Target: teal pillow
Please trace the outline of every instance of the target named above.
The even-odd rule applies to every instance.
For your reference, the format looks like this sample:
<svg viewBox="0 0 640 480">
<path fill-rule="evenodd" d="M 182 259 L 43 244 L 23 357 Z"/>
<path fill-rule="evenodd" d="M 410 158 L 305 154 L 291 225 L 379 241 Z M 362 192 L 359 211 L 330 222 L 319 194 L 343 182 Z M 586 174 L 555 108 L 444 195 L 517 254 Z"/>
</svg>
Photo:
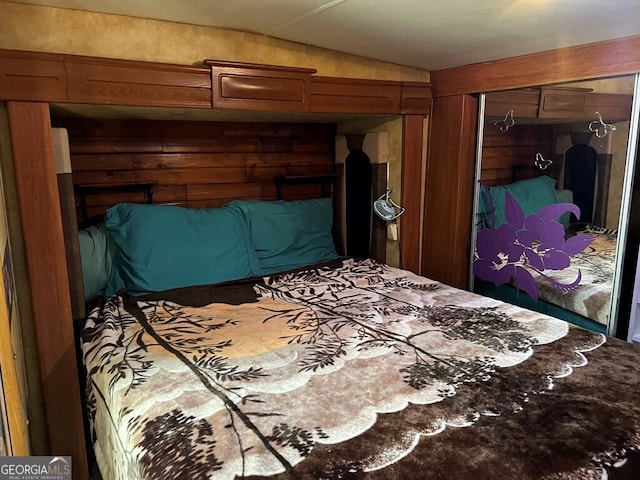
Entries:
<svg viewBox="0 0 640 480">
<path fill-rule="evenodd" d="M 506 185 L 489 186 L 491 201 L 495 209 L 495 223 L 494 227 L 496 228 L 506 223 L 505 212 L 505 200 L 507 191 L 511 194 L 523 210 L 526 217 L 537 212 L 543 207 L 552 204 L 558 203 L 556 197 L 555 188 L 556 180 L 547 176 L 540 176 L 534 178 L 523 180 Z M 480 204 L 480 212 L 489 212 L 491 206 L 488 199 L 484 198 Z M 486 192 L 482 191 L 481 197 L 486 197 Z"/>
<path fill-rule="evenodd" d="M 111 281 L 116 284 L 119 276 L 127 289 L 135 295 L 194 285 L 208 284 L 251 277 L 258 274 L 258 262 L 250 242 L 247 227 L 238 211 L 230 208 L 192 209 L 177 206 L 140 204 L 119 204 L 105 211 L 105 225 L 119 249 L 113 266 L 117 269 L 117 275 L 112 275 Z M 116 289 L 111 284 L 109 290 Z"/>
<path fill-rule="evenodd" d="M 85 300 L 96 295 L 102 296 L 105 292 L 111 272 L 113 259 L 116 253 L 116 246 L 113 240 L 107 231 L 104 224 L 102 223 L 97 225 L 88 227 L 79 231 L 78 235 L 83 279 L 84 295 Z"/>
<path fill-rule="evenodd" d="M 225 205 L 244 214 L 250 231 L 250 237 L 260 264 L 262 275 L 303 267 L 337 258 L 332 232 L 333 224 L 333 206 L 331 198 L 318 198 L 307 200 L 286 201 L 234 200 Z"/>
</svg>

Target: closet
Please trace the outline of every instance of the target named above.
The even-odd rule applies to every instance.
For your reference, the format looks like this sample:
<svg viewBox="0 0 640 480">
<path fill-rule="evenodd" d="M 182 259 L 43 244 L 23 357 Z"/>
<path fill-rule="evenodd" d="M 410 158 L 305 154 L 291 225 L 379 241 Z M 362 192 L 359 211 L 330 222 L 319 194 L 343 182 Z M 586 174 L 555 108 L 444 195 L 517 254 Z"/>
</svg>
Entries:
<svg viewBox="0 0 640 480">
<path fill-rule="evenodd" d="M 476 292 L 546 313 L 596 331 L 613 335 L 625 329 L 628 316 L 628 295 L 623 288 L 624 264 L 635 264 L 635 255 L 628 255 L 634 232 L 631 216 L 638 122 L 636 75 L 625 76 L 480 94 L 471 244 L 469 286 Z"/>
<path fill-rule="evenodd" d="M 460 288 L 469 288 L 469 272 L 474 194 L 478 113 L 479 96 L 483 93 L 502 92 L 590 79 L 623 75 L 633 75 L 640 71 L 640 37 L 626 38 L 502 59 L 432 71 L 433 103 L 429 136 L 429 154 L 426 167 L 424 202 L 423 243 L 420 258 L 422 274 Z M 506 112 L 499 111 L 503 119 Z"/>
</svg>

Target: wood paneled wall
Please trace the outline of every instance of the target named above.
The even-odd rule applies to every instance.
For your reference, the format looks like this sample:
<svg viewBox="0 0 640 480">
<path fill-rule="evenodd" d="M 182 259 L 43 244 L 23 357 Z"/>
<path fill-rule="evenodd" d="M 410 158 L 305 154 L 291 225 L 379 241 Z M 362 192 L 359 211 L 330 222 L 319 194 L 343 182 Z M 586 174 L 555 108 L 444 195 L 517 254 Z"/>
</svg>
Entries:
<svg viewBox="0 0 640 480">
<path fill-rule="evenodd" d="M 90 220 L 98 221 L 108 207 L 120 202 L 146 202 L 144 191 L 106 190 L 100 187 L 149 183 L 153 185 L 153 203 L 170 203 L 191 207 L 216 207 L 233 198 L 277 199 L 277 191 L 274 177 L 279 176 L 303 176 L 332 174 L 334 170 L 334 141 L 336 129 L 334 124 L 256 123 L 131 120 L 92 120 L 73 118 L 53 119 L 54 126 L 66 128 L 69 134 L 74 186 L 92 187 L 94 193 L 86 195 L 87 214 Z M 308 198 L 321 196 L 320 184 L 287 186 L 286 199 Z"/>
<path fill-rule="evenodd" d="M 488 185 L 494 185 L 510 183 L 527 175 L 514 175 L 514 166 L 523 167 L 533 167 L 536 153 L 541 153 L 546 160 L 552 157 L 552 127 L 548 125 L 515 125 L 504 133 L 490 122 L 484 128 L 482 150 L 481 181 Z"/>
</svg>

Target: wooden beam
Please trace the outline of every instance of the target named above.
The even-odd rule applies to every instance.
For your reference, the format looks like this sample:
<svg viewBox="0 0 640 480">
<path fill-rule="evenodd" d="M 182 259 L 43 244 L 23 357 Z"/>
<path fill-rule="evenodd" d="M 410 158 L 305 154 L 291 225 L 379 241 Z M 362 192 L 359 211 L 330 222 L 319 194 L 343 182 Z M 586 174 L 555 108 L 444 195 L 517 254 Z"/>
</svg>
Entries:
<svg viewBox="0 0 640 480">
<path fill-rule="evenodd" d="M 433 116 L 437 121 L 432 120 L 425 185 L 424 234 L 422 261 L 422 275 L 465 290 L 468 286 L 468 277 L 470 242 L 472 219 L 472 207 L 478 103 L 475 97 L 468 95 L 434 98 Z"/>
<path fill-rule="evenodd" d="M 421 230 L 421 206 L 424 123 L 424 115 L 404 115 L 403 120 L 403 138 L 402 185 L 402 198 L 401 203 L 405 208 L 405 212 L 400 219 L 400 253 L 401 267 L 420 274 Z"/>
<path fill-rule="evenodd" d="M 26 258 L 27 274 L 31 291 L 31 305 L 41 377 L 43 398 L 48 432 L 49 453 L 53 455 L 71 455 L 73 462 L 73 479 L 88 479 L 88 471 L 75 344 L 60 206 L 48 105 L 44 103 L 7 102 L 16 185 Z"/>
<path fill-rule="evenodd" d="M 481 63 L 440 70 L 431 72 L 431 80 L 434 97 L 504 90 L 510 89 L 611 76 L 640 72 L 640 35 L 619 39 L 553 50 Z"/>
</svg>

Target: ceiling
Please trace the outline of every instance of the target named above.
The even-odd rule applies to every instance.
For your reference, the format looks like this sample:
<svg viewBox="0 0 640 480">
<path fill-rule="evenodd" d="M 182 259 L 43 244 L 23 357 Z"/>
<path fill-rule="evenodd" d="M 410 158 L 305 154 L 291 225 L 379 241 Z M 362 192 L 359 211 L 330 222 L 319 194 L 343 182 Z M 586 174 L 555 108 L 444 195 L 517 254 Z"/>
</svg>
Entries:
<svg viewBox="0 0 640 480">
<path fill-rule="evenodd" d="M 640 0 L 232 0 L 71 0 L 12 0 L 18 3 L 33 4 L 172 21 L 181 23 L 219 27 L 249 32 L 432 71 L 455 66 L 492 60 L 535 52 L 640 34 Z"/>
</svg>

